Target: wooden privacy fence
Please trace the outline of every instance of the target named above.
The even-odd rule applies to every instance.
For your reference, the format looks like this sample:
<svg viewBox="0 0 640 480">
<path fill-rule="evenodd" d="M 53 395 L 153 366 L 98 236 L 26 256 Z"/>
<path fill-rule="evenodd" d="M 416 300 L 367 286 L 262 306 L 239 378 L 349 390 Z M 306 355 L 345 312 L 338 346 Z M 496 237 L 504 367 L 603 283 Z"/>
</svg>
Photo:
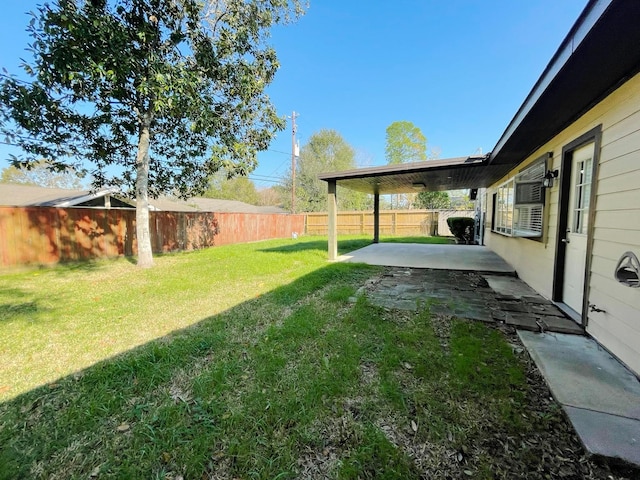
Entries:
<svg viewBox="0 0 640 480">
<path fill-rule="evenodd" d="M 214 216 L 218 223 L 218 232 L 215 237 L 215 245 L 220 245 L 251 242 L 269 239 L 291 237 L 294 233 L 301 235 L 304 231 L 304 214 L 258 214 L 236 213 L 215 213 Z"/>
<path fill-rule="evenodd" d="M 122 209 L 23 207 L 0 207 L 0 267 L 30 264 L 51 264 L 60 262 L 98 258 L 135 255 L 137 251 L 135 232 L 135 211 Z M 294 231 L 300 233 L 304 230 L 304 215 L 254 214 L 243 214 L 200 212 L 150 212 L 150 222 L 152 249 L 156 253 L 184 250 L 193 250 L 218 245 L 247 242 L 273 238 L 290 237 Z"/>
<path fill-rule="evenodd" d="M 475 212 L 470 210 L 390 210 L 380 212 L 380 235 L 409 236 L 423 235 L 428 236 L 452 236 L 446 221 L 451 216 L 474 217 Z M 338 234 L 366 234 L 373 235 L 373 212 L 347 211 L 338 213 Z M 305 233 L 309 235 L 328 235 L 328 218 L 327 213 L 306 213 Z"/>
<path fill-rule="evenodd" d="M 384 235 L 407 236 L 415 236 L 419 235 L 434 236 L 438 234 L 438 212 L 431 210 L 392 210 L 380 212 L 380 227 L 379 234 Z M 338 228 L 338 234 L 366 234 L 373 235 L 374 219 L 373 212 L 349 211 L 338 212 L 337 224 Z M 309 235 L 328 235 L 328 218 L 327 213 L 306 213 L 305 233 Z"/>
</svg>

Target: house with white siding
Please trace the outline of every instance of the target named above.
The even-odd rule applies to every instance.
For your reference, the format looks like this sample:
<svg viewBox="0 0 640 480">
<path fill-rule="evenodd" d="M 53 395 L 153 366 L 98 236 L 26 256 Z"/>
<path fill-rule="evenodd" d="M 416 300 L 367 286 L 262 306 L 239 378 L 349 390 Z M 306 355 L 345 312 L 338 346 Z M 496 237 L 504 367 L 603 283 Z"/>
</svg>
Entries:
<svg viewBox="0 0 640 480">
<path fill-rule="evenodd" d="M 606 349 L 640 377 L 640 174 L 640 0 L 590 0 L 490 154 L 483 157 L 460 158 L 398 166 L 377 167 L 320 175 L 329 184 L 329 200 L 335 197 L 335 184 L 372 194 L 377 208 L 380 194 L 414 191 L 417 184 L 430 191 L 466 188 L 480 189 L 482 212 L 479 216 L 484 244 L 514 266 L 519 277 L 544 296 L 552 300 Z M 329 256 L 335 251 L 335 236 L 330 233 Z"/>
<path fill-rule="evenodd" d="M 640 374 L 640 269 L 637 259 L 640 255 L 640 79 L 638 58 L 640 54 L 640 2 L 626 0 L 590 2 L 490 156 L 487 164 L 515 154 L 519 161 L 507 172 L 487 187 L 485 201 L 485 244 L 514 266 L 520 277 L 539 292 L 552 300 L 586 329 L 588 333 L 636 373 Z M 535 130 L 542 131 L 534 148 L 513 148 L 514 137 Z M 551 100 L 545 96 L 558 89 Z M 548 127 L 544 118 L 553 118 Z M 554 116 L 567 117 L 559 121 Z"/>
</svg>

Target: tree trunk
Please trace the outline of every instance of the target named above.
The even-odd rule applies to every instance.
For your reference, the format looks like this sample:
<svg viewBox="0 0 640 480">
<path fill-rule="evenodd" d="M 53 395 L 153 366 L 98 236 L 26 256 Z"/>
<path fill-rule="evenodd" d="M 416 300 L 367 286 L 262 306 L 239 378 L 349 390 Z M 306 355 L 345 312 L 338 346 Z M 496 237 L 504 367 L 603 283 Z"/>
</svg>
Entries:
<svg viewBox="0 0 640 480">
<path fill-rule="evenodd" d="M 140 128 L 138 148 L 136 162 L 136 229 L 138 256 L 137 265 L 142 268 L 149 268 L 153 266 L 153 258 L 149 222 L 150 218 L 149 213 L 148 192 L 149 170 L 149 152 L 150 138 L 149 134 L 150 114 L 146 114 L 144 124 Z"/>
</svg>

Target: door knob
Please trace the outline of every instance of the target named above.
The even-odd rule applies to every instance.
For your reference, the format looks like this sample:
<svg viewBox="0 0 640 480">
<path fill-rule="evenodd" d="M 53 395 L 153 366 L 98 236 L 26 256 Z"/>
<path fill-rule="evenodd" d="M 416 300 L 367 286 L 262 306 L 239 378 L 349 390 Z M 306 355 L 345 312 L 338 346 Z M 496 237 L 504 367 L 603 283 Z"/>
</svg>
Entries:
<svg viewBox="0 0 640 480">
<path fill-rule="evenodd" d="M 563 239 L 560 241 L 566 244 L 569 244 L 570 242 L 570 240 L 565 238 L 566 239 Z"/>
</svg>

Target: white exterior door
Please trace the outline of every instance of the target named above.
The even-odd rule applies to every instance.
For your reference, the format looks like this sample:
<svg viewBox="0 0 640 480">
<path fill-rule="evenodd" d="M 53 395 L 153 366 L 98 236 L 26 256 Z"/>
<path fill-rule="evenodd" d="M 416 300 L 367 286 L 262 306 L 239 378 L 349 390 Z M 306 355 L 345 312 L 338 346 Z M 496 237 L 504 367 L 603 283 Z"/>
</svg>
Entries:
<svg viewBox="0 0 640 480">
<path fill-rule="evenodd" d="M 562 241 L 566 242 L 565 263 L 563 285 L 563 302 L 578 313 L 582 314 L 587 248 L 587 238 L 594 152 L 594 143 L 590 143 L 573 151 L 571 170 L 571 183 L 569 195 L 569 205 L 566 238 Z"/>
</svg>

